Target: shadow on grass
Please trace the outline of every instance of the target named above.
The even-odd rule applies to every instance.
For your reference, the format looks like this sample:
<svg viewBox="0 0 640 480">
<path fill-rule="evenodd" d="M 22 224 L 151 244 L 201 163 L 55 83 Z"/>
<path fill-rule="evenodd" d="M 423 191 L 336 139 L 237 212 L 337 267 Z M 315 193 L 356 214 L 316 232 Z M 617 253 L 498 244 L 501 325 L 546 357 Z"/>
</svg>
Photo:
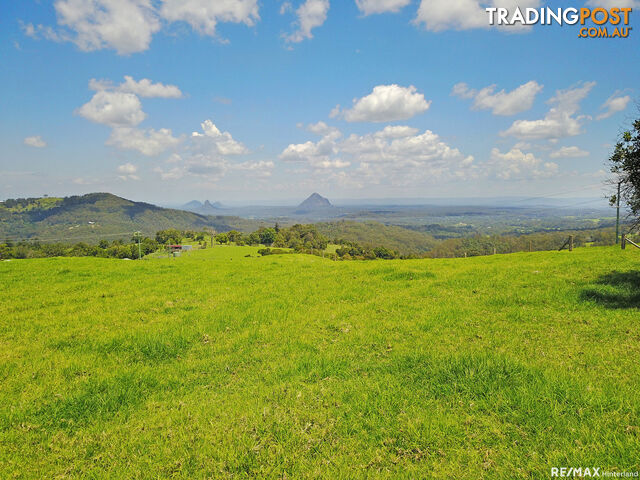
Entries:
<svg viewBox="0 0 640 480">
<path fill-rule="evenodd" d="M 621 272 L 613 271 L 613 272 L 603 275 L 596 280 L 595 284 L 581 293 L 581 300 L 592 301 L 610 308 L 619 309 L 640 308 L 640 271 L 633 271 Z"/>
</svg>

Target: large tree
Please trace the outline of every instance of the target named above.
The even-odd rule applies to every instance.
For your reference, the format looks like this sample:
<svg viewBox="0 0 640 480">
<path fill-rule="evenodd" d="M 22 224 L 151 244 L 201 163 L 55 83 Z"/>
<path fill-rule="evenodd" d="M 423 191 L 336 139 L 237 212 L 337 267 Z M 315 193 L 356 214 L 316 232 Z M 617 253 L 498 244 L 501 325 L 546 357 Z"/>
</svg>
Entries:
<svg viewBox="0 0 640 480">
<path fill-rule="evenodd" d="M 620 197 L 629 207 L 634 220 L 634 227 L 640 226 L 640 118 L 633 122 L 631 129 L 622 133 L 620 141 L 616 144 L 615 149 L 609 160 L 611 163 L 611 171 L 616 174 L 620 185 Z M 612 202 L 617 201 L 617 194 L 612 198 Z"/>
</svg>

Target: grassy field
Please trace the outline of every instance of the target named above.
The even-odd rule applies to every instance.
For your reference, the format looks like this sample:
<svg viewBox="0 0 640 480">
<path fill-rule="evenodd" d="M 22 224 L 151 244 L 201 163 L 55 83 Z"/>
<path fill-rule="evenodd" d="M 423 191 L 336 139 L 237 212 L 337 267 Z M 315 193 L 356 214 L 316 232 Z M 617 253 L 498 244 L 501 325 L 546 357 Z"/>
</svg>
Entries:
<svg viewBox="0 0 640 480">
<path fill-rule="evenodd" d="M 289 255 L 258 257 L 254 247 L 219 247 L 190 253 L 179 258 L 129 261 L 88 258 L 59 258 L 0 262 L 0 478 L 437 478 L 474 479 L 550 478 L 550 467 L 597 467 L 607 470 L 640 470 L 640 252 L 605 248 L 445 260 L 334 262 L 313 256 Z"/>
</svg>

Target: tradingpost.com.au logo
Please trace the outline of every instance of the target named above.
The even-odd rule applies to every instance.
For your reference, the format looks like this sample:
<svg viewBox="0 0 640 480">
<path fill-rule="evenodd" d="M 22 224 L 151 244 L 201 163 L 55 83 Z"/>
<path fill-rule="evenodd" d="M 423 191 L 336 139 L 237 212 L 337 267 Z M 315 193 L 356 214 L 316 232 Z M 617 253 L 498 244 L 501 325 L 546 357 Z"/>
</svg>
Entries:
<svg viewBox="0 0 640 480">
<path fill-rule="evenodd" d="M 514 25 L 518 26 L 541 25 L 574 25 L 579 24 L 581 27 L 578 34 L 579 38 L 627 38 L 632 29 L 629 25 L 629 20 L 632 8 L 628 7 L 620 8 L 616 7 L 610 8 L 552 8 L 548 7 L 536 8 L 523 8 L 517 7 L 511 10 L 503 7 L 489 7 L 485 9 L 489 16 L 489 25 Z"/>
</svg>

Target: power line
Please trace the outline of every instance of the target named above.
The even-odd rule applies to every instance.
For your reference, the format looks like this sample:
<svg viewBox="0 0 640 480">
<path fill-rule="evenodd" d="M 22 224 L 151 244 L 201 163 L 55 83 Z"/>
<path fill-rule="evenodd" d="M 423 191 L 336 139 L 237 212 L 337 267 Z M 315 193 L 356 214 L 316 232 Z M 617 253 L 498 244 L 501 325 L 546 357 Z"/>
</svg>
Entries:
<svg viewBox="0 0 640 480">
<path fill-rule="evenodd" d="M 520 200 L 514 201 L 514 203 L 525 202 L 540 199 L 548 198 L 562 195 L 590 190 L 596 187 L 600 187 L 604 186 L 600 183 L 594 184 L 585 186 L 579 189 L 555 193 L 532 197 L 526 198 Z"/>
</svg>

